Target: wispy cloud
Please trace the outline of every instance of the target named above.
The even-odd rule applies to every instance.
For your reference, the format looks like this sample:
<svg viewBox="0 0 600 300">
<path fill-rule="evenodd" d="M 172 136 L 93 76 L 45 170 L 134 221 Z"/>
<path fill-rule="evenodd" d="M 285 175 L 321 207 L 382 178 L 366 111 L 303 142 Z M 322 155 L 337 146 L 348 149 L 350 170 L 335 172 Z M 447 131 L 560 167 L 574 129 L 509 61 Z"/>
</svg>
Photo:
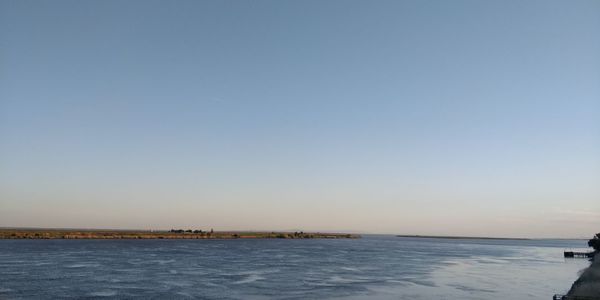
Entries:
<svg viewBox="0 0 600 300">
<path fill-rule="evenodd" d="M 552 219 L 556 221 L 570 222 L 591 223 L 596 223 L 600 224 L 600 211 L 592 210 L 578 210 L 558 208 L 554 208 L 550 214 Z"/>
</svg>

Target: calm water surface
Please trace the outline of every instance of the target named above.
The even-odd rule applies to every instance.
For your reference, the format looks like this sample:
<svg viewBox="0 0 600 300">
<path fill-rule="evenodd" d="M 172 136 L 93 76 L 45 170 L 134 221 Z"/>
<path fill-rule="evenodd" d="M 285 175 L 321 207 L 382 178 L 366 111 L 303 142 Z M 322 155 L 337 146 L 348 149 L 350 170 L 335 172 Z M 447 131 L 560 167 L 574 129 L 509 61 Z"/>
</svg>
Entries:
<svg viewBox="0 0 600 300">
<path fill-rule="evenodd" d="M 344 298 L 357 299 L 497 299 L 504 297 L 512 299 L 550 299 L 554 293 L 565 292 L 577 277 L 577 272 L 588 265 L 586 260 L 564 260 L 561 253 L 566 248 L 586 248 L 584 240 L 537 240 L 527 241 L 419 239 L 388 236 L 367 236 L 356 240 L 48 240 L 0 240 L 0 299 L 128 298 L 159 299 L 316 299 Z"/>
</svg>

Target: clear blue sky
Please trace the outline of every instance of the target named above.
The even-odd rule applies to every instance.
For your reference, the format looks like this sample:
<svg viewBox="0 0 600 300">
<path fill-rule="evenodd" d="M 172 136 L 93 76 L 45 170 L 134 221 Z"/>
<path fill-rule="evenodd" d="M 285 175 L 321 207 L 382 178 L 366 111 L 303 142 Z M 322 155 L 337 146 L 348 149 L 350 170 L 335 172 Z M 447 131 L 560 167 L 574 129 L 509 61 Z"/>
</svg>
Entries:
<svg viewBox="0 0 600 300">
<path fill-rule="evenodd" d="M 336 230 L 386 233 L 524 236 L 588 236 L 600 229 L 600 1 L 94 1 L 0 1 L 0 226 L 139 228 L 191 227 L 195 228 L 277 230 Z"/>
</svg>

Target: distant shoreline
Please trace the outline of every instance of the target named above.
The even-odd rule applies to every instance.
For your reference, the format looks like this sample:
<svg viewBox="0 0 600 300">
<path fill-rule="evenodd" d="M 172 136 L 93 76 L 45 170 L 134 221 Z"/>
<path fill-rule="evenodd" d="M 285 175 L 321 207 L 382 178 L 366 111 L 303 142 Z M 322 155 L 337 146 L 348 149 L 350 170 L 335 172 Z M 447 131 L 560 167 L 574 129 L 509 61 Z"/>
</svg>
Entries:
<svg viewBox="0 0 600 300">
<path fill-rule="evenodd" d="M 351 239 L 360 238 L 361 235 L 336 233 L 302 232 L 241 232 L 229 231 L 225 232 L 221 231 L 202 231 L 198 230 L 192 231 L 154 231 L 132 230 L 104 230 L 82 229 L 0 229 L 0 239 Z"/>
<path fill-rule="evenodd" d="M 396 235 L 396 237 L 420 238 L 425 238 L 446 239 L 474 239 L 495 240 L 532 240 L 529 238 L 512 238 L 490 237 L 483 237 L 461 236 L 440 236 L 420 235 Z"/>
</svg>

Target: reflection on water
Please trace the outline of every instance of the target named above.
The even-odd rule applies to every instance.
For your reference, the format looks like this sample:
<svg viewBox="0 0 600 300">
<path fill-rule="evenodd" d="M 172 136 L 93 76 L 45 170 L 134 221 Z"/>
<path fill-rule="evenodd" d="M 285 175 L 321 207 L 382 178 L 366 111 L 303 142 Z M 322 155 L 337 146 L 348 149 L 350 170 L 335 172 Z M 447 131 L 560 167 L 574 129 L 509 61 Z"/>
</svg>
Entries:
<svg viewBox="0 0 600 300">
<path fill-rule="evenodd" d="M 514 299 L 548 299 L 555 293 L 564 292 L 577 277 L 577 272 L 588 264 L 585 260 L 565 260 L 562 256 L 563 249 L 585 247 L 585 240 L 545 240 L 523 241 L 495 240 L 456 240 L 401 238 L 390 236 L 366 236 L 358 240 L 0 240 L 0 298 L 103 298 L 143 298 L 294 299 L 314 298 L 389 299 L 444 299 L 455 297 L 462 299 L 497 299 L 505 296 Z"/>
</svg>

